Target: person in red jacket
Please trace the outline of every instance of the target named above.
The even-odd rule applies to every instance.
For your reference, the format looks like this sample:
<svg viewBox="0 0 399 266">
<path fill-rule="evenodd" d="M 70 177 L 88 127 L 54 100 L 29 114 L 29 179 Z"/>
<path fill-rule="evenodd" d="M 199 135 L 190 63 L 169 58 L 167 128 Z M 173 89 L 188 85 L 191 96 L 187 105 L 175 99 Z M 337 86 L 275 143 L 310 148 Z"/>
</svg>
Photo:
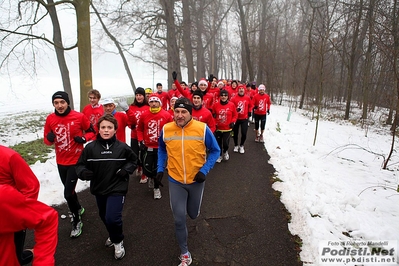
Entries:
<svg viewBox="0 0 399 266">
<path fill-rule="evenodd" d="M 162 109 L 166 110 L 170 109 L 169 102 L 170 98 L 168 93 L 162 90 L 163 88 L 162 84 L 161 83 L 157 83 L 156 85 L 158 97 L 159 97 L 162 103 Z"/>
<path fill-rule="evenodd" d="M 102 104 L 104 108 L 104 113 L 107 114 L 113 115 L 116 119 L 118 123 L 118 129 L 116 132 L 116 138 L 120 141 L 126 143 L 126 129 L 128 126 L 128 117 L 126 113 L 122 112 L 118 112 L 116 109 L 116 105 L 115 101 L 111 98 L 108 98 L 103 100 Z"/>
<path fill-rule="evenodd" d="M 215 161 L 219 163 L 224 159 L 226 162 L 229 158 L 228 150 L 229 148 L 229 144 L 232 128 L 233 128 L 238 116 L 235 105 L 228 99 L 228 93 L 225 89 L 220 92 L 220 101 L 215 103 L 213 106 L 213 114 L 215 118 L 216 126 L 216 130 L 215 135 L 221 151 L 220 157 Z"/>
<path fill-rule="evenodd" d="M 28 197 L 19 191 L 14 186 L 7 184 L 0 184 L 0 212 L 2 216 L 0 220 L 0 248 L 1 252 L 0 261 L 0 265 L 19 266 L 30 262 L 21 262 L 16 251 L 16 247 L 14 244 L 14 232 L 28 228 L 34 230 L 34 235 L 35 245 L 33 249 L 33 266 L 38 266 L 47 265 L 45 266 L 55 265 L 55 261 L 54 256 L 58 240 L 58 213 L 52 208 L 43 203 L 38 201 L 34 198 Z M 25 162 L 20 166 L 25 167 Z M 18 172 L 20 170 L 14 169 Z M 11 171 L 9 174 L 12 175 Z"/>
<path fill-rule="evenodd" d="M 245 94 L 245 89 L 246 91 L 245 85 L 239 85 L 237 91 L 238 89 L 238 94 L 230 100 L 235 104 L 238 113 L 238 117 L 236 122 L 233 128 L 234 152 L 238 152 L 242 154 L 245 153 L 244 144 L 246 140 L 248 128 L 248 120 L 251 115 L 251 112 L 253 108 L 251 98 Z M 238 142 L 239 131 L 241 127 L 241 137 L 239 147 Z"/>
<path fill-rule="evenodd" d="M 193 92 L 192 97 L 193 108 L 192 111 L 192 118 L 195 120 L 200 121 L 206 123 L 212 132 L 213 133 L 215 132 L 216 128 L 215 121 L 212 114 L 209 110 L 209 109 L 203 107 L 202 103 L 203 101 L 203 96 L 202 92 L 197 90 Z"/>
<path fill-rule="evenodd" d="M 180 94 L 180 96 L 190 99 L 191 102 L 192 98 L 192 91 L 184 88 L 181 83 L 177 80 L 177 73 L 178 72 L 174 71 L 172 73 L 172 78 L 174 82 L 173 84 L 176 89 L 177 87 L 177 90 Z M 176 97 L 175 95 L 174 97 Z"/>
<path fill-rule="evenodd" d="M 206 79 L 203 78 L 198 81 L 198 85 L 199 89 L 203 94 L 203 103 L 202 103 L 204 107 L 210 109 L 208 110 L 212 110 L 212 107 L 214 103 L 215 97 L 213 93 L 209 91 L 209 87 L 208 89 L 209 84 L 206 80 Z"/>
<path fill-rule="evenodd" d="M 58 91 L 52 95 L 52 103 L 55 108 L 55 112 L 47 116 L 44 128 L 44 143 L 50 146 L 54 144 L 57 166 L 60 177 L 64 187 L 64 196 L 67 202 L 69 208 L 72 214 L 72 228 L 70 237 L 75 238 L 81 235 L 83 224 L 81 220 L 81 216 L 85 210 L 80 204 L 75 190 L 78 179 L 75 169 L 75 166 L 83 149 L 83 145 L 88 138 L 86 134 L 95 134 L 94 129 L 89 120 L 85 115 L 79 112 L 72 110 L 69 105 L 70 103 L 68 94 L 62 91 Z"/>
<path fill-rule="evenodd" d="M 101 98 L 101 95 L 99 91 L 95 89 L 88 91 L 89 104 L 86 105 L 82 111 L 82 112 L 89 120 L 92 125 L 93 125 L 97 132 L 96 126 L 99 118 L 104 115 L 104 111 L 103 107 L 99 102 Z"/>
<path fill-rule="evenodd" d="M 9 185 L 15 188 L 27 198 L 37 200 L 40 186 L 39 181 L 29 166 L 21 156 L 20 154 L 10 148 L 0 145 L 0 184 Z M 16 250 L 18 260 L 22 265 L 28 263 L 32 260 L 33 254 L 30 250 L 24 250 L 26 231 L 27 228 L 22 228 L 21 231 L 13 232 L 3 236 L 5 242 L 9 241 L 15 244 L 14 254 Z"/>
<path fill-rule="evenodd" d="M 140 149 L 144 153 L 143 160 L 143 172 L 149 179 L 148 184 L 149 188 L 153 189 L 154 195 L 154 199 L 161 199 L 160 183 L 153 181 L 157 173 L 158 147 L 158 139 L 163 126 L 167 123 L 173 121 L 173 117 L 166 111 L 161 108 L 162 103 L 157 94 L 153 94 L 148 98 L 150 109 L 142 114 L 137 127 L 137 133 Z"/>
<path fill-rule="evenodd" d="M 258 92 L 253 98 L 254 113 L 255 125 L 255 133 L 256 137 L 254 141 L 263 143 L 264 141 L 263 135 L 266 123 L 266 114 L 270 115 L 270 110 L 271 102 L 270 98 L 268 94 L 265 93 L 266 89 L 265 85 L 261 84 L 260 84 L 258 88 Z M 259 123 L 260 124 L 260 128 L 261 130 L 259 135 Z"/>
<path fill-rule="evenodd" d="M 169 98 L 171 99 L 172 97 L 176 97 L 178 98 L 182 97 L 181 93 L 178 91 L 176 85 L 173 83 L 172 82 L 171 88 L 168 92 Z"/>
<path fill-rule="evenodd" d="M 174 114 L 174 105 L 176 101 L 178 98 L 174 96 L 174 97 L 171 98 L 170 101 L 169 105 L 170 107 L 168 111 L 173 118 Z"/>
<path fill-rule="evenodd" d="M 147 183 L 148 179 L 143 172 L 142 167 L 143 156 L 139 148 L 139 143 L 137 139 L 137 125 L 139 121 L 141 116 L 145 111 L 149 110 L 149 106 L 148 101 L 146 97 L 144 88 L 138 87 L 135 92 L 135 97 L 133 103 L 129 106 L 129 110 L 126 111 L 128 118 L 129 124 L 131 128 L 131 147 L 138 157 L 139 158 L 138 162 L 138 166 L 136 172 L 136 176 L 140 176 L 140 183 L 143 184 Z"/>
<path fill-rule="evenodd" d="M 231 99 L 237 95 L 238 93 L 238 86 L 239 86 L 237 81 L 235 80 L 234 79 L 231 83 L 231 85 L 228 90 L 230 99 Z"/>
</svg>

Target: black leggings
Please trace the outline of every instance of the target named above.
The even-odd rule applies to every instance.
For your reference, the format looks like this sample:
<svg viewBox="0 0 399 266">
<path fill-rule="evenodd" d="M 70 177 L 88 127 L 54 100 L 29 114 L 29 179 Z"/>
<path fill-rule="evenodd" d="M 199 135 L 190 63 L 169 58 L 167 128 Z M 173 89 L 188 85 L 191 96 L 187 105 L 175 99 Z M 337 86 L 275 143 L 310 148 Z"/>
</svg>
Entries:
<svg viewBox="0 0 399 266">
<path fill-rule="evenodd" d="M 147 149 L 144 153 L 142 150 L 143 156 L 143 173 L 149 178 L 155 178 L 155 177 L 157 173 L 158 150 L 159 149 L 153 149 L 150 151 Z M 156 181 L 154 184 L 154 188 L 159 188 L 159 185 Z"/>
<path fill-rule="evenodd" d="M 143 152 L 140 151 L 138 143 L 138 140 L 136 139 L 131 138 L 131 148 L 136 155 L 137 155 L 138 159 L 137 165 L 139 166 L 143 166 Z"/>
<path fill-rule="evenodd" d="M 248 119 L 244 119 L 242 120 L 237 120 L 233 128 L 233 134 L 234 145 L 237 146 L 238 146 L 238 140 L 239 130 L 241 126 L 241 135 L 240 146 L 243 146 L 247 137 L 248 125 Z"/>
<path fill-rule="evenodd" d="M 221 154 L 227 152 L 229 148 L 229 143 L 231 135 L 231 131 L 222 132 L 217 130 L 216 132 L 215 130 L 215 135 L 216 139 L 221 151 Z"/>
<path fill-rule="evenodd" d="M 75 191 L 76 186 L 78 181 L 78 177 L 76 173 L 75 166 L 76 165 L 67 166 L 57 164 L 59 174 L 62 182 L 64 186 L 64 198 L 66 199 L 69 209 L 71 212 L 74 218 L 73 217 L 74 224 L 77 224 L 80 220 L 79 214 L 79 210 L 81 206 L 78 200 L 77 194 Z"/>
<path fill-rule="evenodd" d="M 264 115 L 260 115 L 256 114 L 254 115 L 255 121 L 255 130 L 258 130 L 259 128 L 259 123 L 260 121 L 260 126 L 261 130 L 264 130 L 265 129 L 266 121 L 266 114 Z"/>
</svg>

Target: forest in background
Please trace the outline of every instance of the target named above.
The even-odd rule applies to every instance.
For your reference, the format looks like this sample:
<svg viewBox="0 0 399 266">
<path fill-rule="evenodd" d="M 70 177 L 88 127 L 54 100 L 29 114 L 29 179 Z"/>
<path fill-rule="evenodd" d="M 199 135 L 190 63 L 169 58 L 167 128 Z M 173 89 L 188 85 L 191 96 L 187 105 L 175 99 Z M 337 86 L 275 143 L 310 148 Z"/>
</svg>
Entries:
<svg viewBox="0 0 399 266">
<path fill-rule="evenodd" d="M 134 80 L 130 74 L 131 60 L 140 60 L 167 71 L 170 85 L 172 70 L 189 78 L 185 82 L 192 82 L 212 74 L 219 78 L 232 79 L 266 84 L 268 92 L 276 103 L 283 94 L 293 96 L 293 106 L 301 108 L 307 105 L 323 108 L 334 108 L 346 103 L 343 119 L 349 119 L 354 102 L 363 110 L 362 119 L 366 120 L 376 106 L 387 107 L 389 112 L 384 123 L 396 125 L 395 116 L 398 108 L 399 72 L 398 68 L 399 40 L 398 20 L 399 14 L 398 0 L 387 1 L 365 0 L 348 1 L 326 0 L 181 0 L 116 1 L 94 0 L 90 2 L 91 49 L 94 56 L 110 53 L 119 54 L 123 59 L 127 75 L 134 89 Z M 1 0 L 0 37 L 0 73 L 7 71 L 11 63 L 17 62 L 27 73 L 32 74 L 40 57 L 46 53 L 55 52 L 61 73 L 67 74 L 68 67 L 61 55 L 78 47 L 78 22 L 62 25 L 58 19 L 64 12 L 79 17 L 79 8 L 89 0 L 27 0 L 11 1 Z M 44 35 L 42 24 L 53 27 Z M 68 83 L 64 81 L 64 87 L 68 92 Z M 67 75 L 62 75 L 63 80 L 67 80 Z M 65 35 L 68 30 L 73 34 Z"/>
</svg>

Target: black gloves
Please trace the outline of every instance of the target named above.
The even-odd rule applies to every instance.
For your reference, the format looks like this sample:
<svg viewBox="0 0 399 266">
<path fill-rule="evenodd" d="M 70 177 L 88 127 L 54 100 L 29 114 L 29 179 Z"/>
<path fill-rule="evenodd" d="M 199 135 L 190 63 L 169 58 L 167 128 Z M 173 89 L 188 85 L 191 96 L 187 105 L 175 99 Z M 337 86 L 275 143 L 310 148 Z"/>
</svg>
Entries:
<svg viewBox="0 0 399 266">
<path fill-rule="evenodd" d="M 177 72 L 175 71 L 173 71 L 172 74 L 173 81 L 175 81 L 177 78 Z"/>
<path fill-rule="evenodd" d="M 229 127 L 232 129 L 234 127 L 235 123 L 233 122 L 229 124 Z"/>
<path fill-rule="evenodd" d="M 242 109 L 238 107 L 236 110 L 238 112 L 242 111 L 240 110 Z"/>
<path fill-rule="evenodd" d="M 267 114 L 270 115 L 270 110 L 267 110 Z"/>
<path fill-rule="evenodd" d="M 213 74 L 210 74 L 208 78 L 208 81 L 211 82 L 212 82 L 214 77 Z"/>
<path fill-rule="evenodd" d="M 90 180 L 92 179 L 94 175 L 93 171 L 89 170 L 86 170 L 82 172 L 81 175 L 81 179 L 84 180 Z"/>
<path fill-rule="evenodd" d="M 258 109 L 258 106 L 254 106 L 253 110 L 254 108 L 254 110 Z"/>
<path fill-rule="evenodd" d="M 75 136 L 74 139 L 75 142 L 84 144 L 85 142 L 86 144 L 86 140 L 85 137 Z"/>
<path fill-rule="evenodd" d="M 127 175 L 128 177 L 128 172 L 124 169 L 120 168 L 122 169 L 120 169 L 116 172 L 116 176 L 122 178 L 126 178 Z"/>
<path fill-rule="evenodd" d="M 144 141 L 140 141 L 139 144 L 139 148 L 141 151 L 145 151 L 147 147 L 145 146 Z"/>
<path fill-rule="evenodd" d="M 206 179 L 205 173 L 204 175 L 200 170 L 196 175 L 194 179 L 194 181 L 197 181 L 195 182 L 201 183 L 205 181 Z"/>
<path fill-rule="evenodd" d="M 47 134 L 47 136 L 46 137 L 49 142 L 54 142 L 55 141 L 55 137 L 56 137 L 54 133 L 51 131 Z"/>
<path fill-rule="evenodd" d="M 162 181 L 163 175 L 165 173 L 161 172 L 158 172 L 156 175 L 155 179 L 154 177 L 154 182 L 160 186 L 164 187 L 163 186 L 163 185 L 161 181 Z"/>
</svg>

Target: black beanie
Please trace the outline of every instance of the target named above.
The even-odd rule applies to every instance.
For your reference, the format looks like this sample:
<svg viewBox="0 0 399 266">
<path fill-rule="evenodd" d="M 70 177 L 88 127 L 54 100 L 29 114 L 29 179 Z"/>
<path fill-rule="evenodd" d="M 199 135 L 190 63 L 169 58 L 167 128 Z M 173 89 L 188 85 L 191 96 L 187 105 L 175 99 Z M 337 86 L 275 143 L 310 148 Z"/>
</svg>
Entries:
<svg viewBox="0 0 399 266">
<path fill-rule="evenodd" d="M 69 106 L 70 102 L 69 97 L 67 93 L 63 91 L 57 91 L 57 92 L 53 94 L 52 99 L 52 103 L 53 103 L 55 99 L 61 99 L 65 100 L 68 104 Z"/>
<path fill-rule="evenodd" d="M 136 96 L 138 94 L 140 94 L 144 96 L 145 96 L 145 91 L 142 87 L 138 87 L 135 92 Z"/>
<path fill-rule="evenodd" d="M 229 95 L 227 90 L 222 89 L 220 92 L 220 96 L 225 95 L 229 96 L 227 95 Z"/>
<path fill-rule="evenodd" d="M 203 99 L 203 95 L 202 91 L 198 90 L 196 90 L 192 93 L 192 97 L 193 96 L 197 95 L 198 96 L 202 99 Z"/>
</svg>

